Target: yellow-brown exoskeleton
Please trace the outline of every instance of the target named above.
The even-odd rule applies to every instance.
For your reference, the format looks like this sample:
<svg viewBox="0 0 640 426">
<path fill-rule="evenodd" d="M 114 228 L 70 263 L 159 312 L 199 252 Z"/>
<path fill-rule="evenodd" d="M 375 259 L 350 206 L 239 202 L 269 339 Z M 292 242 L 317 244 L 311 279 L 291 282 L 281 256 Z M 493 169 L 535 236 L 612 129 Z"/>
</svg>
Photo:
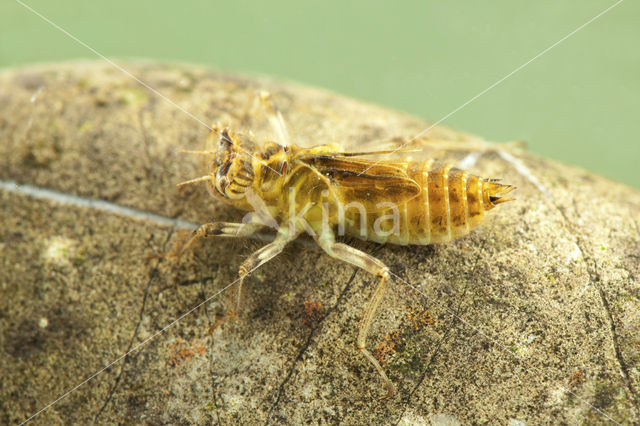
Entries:
<svg viewBox="0 0 640 426">
<path fill-rule="evenodd" d="M 240 267 L 237 300 L 239 305 L 243 279 L 251 272 L 280 253 L 288 243 L 307 231 L 328 255 L 363 269 L 377 277 L 378 283 L 365 310 L 358 330 L 357 347 L 381 375 L 389 395 L 394 394 L 393 386 L 379 363 L 366 348 L 366 338 L 376 310 L 383 296 L 391 271 L 381 260 L 348 245 L 335 241 L 336 233 L 382 243 L 427 245 L 431 243 L 446 242 L 464 236 L 483 221 L 486 212 L 511 198 L 503 197 L 514 187 L 475 176 L 446 164 L 436 164 L 433 160 L 419 161 L 372 160 L 371 155 L 390 154 L 390 151 L 364 152 L 341 152 L 339 145 L 320 145 L 306 149 L 289 143 L 281 114 L 269 103 L 273 116 L 272 123 L 282 141 L 259 144 L 244 135 L 216 127 L 211 131 L 208 150 L 200 153 L 210 156 L 210 168 L 207 175 L 184 183 L 204 181 L 210 194 L 250 213 L 246 215 L 242 223 L 207 223 L 195 231 L 185 248 L 199 237 L 246 237 L 266 226 L 275 228 L 277 232 L 274 240 L 248 257 Z"/>
</svg>

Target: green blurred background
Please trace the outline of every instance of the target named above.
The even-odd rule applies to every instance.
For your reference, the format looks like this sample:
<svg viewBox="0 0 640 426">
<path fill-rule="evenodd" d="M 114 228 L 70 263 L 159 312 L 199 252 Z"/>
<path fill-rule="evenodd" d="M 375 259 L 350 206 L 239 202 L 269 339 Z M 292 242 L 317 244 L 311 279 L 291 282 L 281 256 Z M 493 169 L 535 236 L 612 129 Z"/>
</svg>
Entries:
<svg viewBox="0 0 640 426">
<path fill-rule="evenodd" d="M 268 75 L 324 88 L 437 121 L 617 1 L 613 0 L 544 1 L 496 0 L 489 2 L 463 1 L 413 1 L 399 2 L 355 1 L 294 2 L 202 1 L 167 2 L 144 0 L 97 2 L 62 0 L 21 0 L 102 54 L 117 58 L 147 58 L 198 63 L 229 71 Z M 640 189 L 640 1 L 626 0 L 580 31 L 450 117 L 443 124 L 497 141 L 527 140 L 531 151 L 588 169 Z M 97 57 L 92 53 L 14 0 L 0 1 L 0 68 L 33 63 Z"/>
</svg>

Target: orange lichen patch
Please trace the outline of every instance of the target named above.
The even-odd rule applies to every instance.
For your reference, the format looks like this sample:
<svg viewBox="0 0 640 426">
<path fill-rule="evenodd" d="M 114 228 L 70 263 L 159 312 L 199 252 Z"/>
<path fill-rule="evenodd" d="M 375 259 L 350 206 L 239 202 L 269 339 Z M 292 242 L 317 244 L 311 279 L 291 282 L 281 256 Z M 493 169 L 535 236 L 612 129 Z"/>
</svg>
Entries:
<svg viewBox="0 0 640 426">
<path fill-rule="evenodd" d="M 435 323 L 435 317 L 428 310 L 423 308 L 414 309 L 406 314 L 407 318 L 411 323 L 414 330 L 418 330 Z"/>
<path fill-rule="evenodd" d="M 380 342 L 376 348 L 376 352 L 377 358 L 380 363 L 385 363 L 390 357 L 396 353 L 399 343 L 401 339 L 401 334 L 399 330 L 395 330 L 385 336 L 383 341 Z"/>
<path fill-rule="evenodd" d="M 194 355 L 200 355 L 205 354 L 206 350 L 204 346 L 196 344 L 195 339 L 190 345 L 186 342 L 179 338 L 178 338 L 175 343 L 171 344 L 170 348 L 175 351 L 171 356 L 170 363 L 172 366 L 176 366 L 184 362 L 188 362 L 192 359 Z"/>
<path fill-rule="evenodd" d="M 569 380 L 569 383 L 573 386 L 577 386 L 583 383 L 585 380 L 584 374 L 579 370 L 576 370 Z"/>
<path fill-rule="evenodd" d="M 306 301 L 304 303 L 306 313 L 309 317 L 315 314 L 322 308 L 322 303 L 320 302 Z"/>
<path fill-rule="evenodd" d="M 322 319 L 323 315 L 320 311 L 322 308 L 322 302 L 304 301 L 304 307 L 306 316 L 301 323 L 305 326 L 310 326 L 315 323 Z"/>
</svg>

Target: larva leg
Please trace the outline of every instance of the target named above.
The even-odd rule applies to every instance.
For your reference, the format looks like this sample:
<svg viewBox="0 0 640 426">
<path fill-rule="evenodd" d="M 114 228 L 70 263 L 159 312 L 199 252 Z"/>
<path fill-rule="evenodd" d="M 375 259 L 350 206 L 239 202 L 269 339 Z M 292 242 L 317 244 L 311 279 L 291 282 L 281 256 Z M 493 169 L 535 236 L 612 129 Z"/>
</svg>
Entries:
<svg viewBox="0 0 640 426">
<path fill-rule="evenodd" d="M 382 300 L 389 277 L 389 268 L 382 262 L 376 258 L 370 255 L 345 244 L 330 241 L 322 241 L 321 237 L 318 242 L 325 252 L 331 256 L 363 269 L 376 276 L 379 280 L 367 305 L 359 327 L 357 342 L 357 346 L 364 356 L 370 361 L 381 376 L 388 392 L 387 397 L 391 397 L 395 392 L 393 385 L 382 368 L 379 363 L 366 348 L 366 340 L 370 327 L 378 306 Z"/>
<path fill-rule="evenodd" d="M 259 93 L 259 100 L 261 104 L 267 111 L 269 122 L 275 132 L 278 139 L 278 143 L 285 146 L 290 145 L 290 142 L 286 124 L 282 115 L 272 98 L 269 92 L 263 91 Z"/>
<path fill-rule="evenodd" d="M 178 250 L 176 256 L 179 257 L 197 240 L 204 237 L 217 237 L 238 238 L 242 238 L 250 236 L 264 226 L 259 223 L 242 223 L 220 222 L 202 224 L 197 230 L 193 231 L 189 239 Z"/>
<path fill-rule="evenodd" d="M 440 139 L 418 138 L 414 139 L 408 138 L 392 138 L 394 139 L 369 141 L 359 144 L 358 148 L 363 151 L 380 149 L 391 150 L 397 149 L 397 153 L 408 152 L 415 150 L 427 150 L 435 154 L 435 151 L 456 152 L 475 152 L 481 154 L 503 150 L 510 151 L 517 148 L 525 148 L 527 144 L 523 141 L 510 141 L 503 143 L 498 143 L 488 142 L 478 138 L 466 140 L 454 140 Z"/>
<path fill-rule="evenodd" d="M 432 139 L 428 139 L 421 141 L 418 139 L 418 144 L 437 149 L 448 151 L 482 152 L 480 153 L 502 150 L 507 150 L 524 147 L 527 144 L 523 141 L 510 141 L 502 143 L 498 143 L 488 142 L 481 139 L 476 139 L 459 141 Z"/>
<path fill-rule="evenodd" d="M 239 269 L 239 281 L 237 285 L 236 302 L 236 312 L 239 312 L 241 300 L 242 287 L 245 279 L 251 272 L 281 253 L 287 243 L 296 238 L 298 234 L 290 235 L 288 231 L 288 226 L 281 226 L 274 241 L 268 244 L 250 255 L 242 264 Z"/>
</svg>

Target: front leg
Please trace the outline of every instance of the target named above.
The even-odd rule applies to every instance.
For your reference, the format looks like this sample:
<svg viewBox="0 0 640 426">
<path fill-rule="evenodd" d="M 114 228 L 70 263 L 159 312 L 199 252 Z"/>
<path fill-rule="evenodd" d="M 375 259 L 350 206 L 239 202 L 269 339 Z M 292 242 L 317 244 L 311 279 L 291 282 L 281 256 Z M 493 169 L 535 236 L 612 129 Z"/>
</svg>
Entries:
<svg viewBox="0 0 640 426">
<path fill-rule="evenodd" d="M 275 133 L 275 135 L 278 139 L 277 142 L 281 145 L 287 146 L 291 144 L 290 142 L 286 124 L 282 115 L 269 92 L 263 91 L 259 93 L 259 96 L 258 100 L 266 110 L 269 122 Z"/>
<path fill-rule="evenodd" d="M 387 389 L 387 397 L 391 397 L 395 392 L 393 385 L 379 363 L 366 348 L 366 340 L 370 327 L 378 306 L 382 300 L 389 277 L 389 268 L 382 262 L 376 258 L 370 255 L 345 244 L 339 243 L 335 243 L 332 236 L 328 237 L 325 233 L 317 241 L 324 251 L 332 257 L 346 262 L 363 269 L 376 276 L 379 280 L 367 305 L 363 316 L 359 326 L 359 330 L 357 340 L 357 347 L 366 358 L 370 361 L 381 376 Z"/>
<path fill-rule="evenodd" d="M 239 238 L 248 237 L 264 226 L 262 224 L 253 222 L 245 223 L 217 222 L 203 224 L 192 233 L 188 241 L 177 250 L 176 257 L 179 257 L 197 240 L 204 237 L 216 237 Z"/>
</svg>

